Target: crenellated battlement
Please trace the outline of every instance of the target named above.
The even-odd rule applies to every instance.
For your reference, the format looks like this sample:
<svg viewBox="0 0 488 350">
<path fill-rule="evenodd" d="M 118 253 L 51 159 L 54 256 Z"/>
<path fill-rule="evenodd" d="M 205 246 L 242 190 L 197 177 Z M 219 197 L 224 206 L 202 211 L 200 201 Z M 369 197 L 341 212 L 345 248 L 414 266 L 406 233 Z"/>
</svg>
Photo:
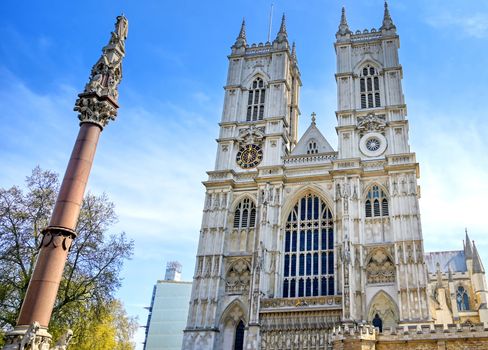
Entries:
<svg viewBox="0 0 488 350">
<path fill-rule="evenodd" d="M 370 29 L 372 30 L 364 29 L 363 31 L 359 30 L 358 29 L 355 33 L 351 34 L 351 41 L 355 42 L 364 41 L 369 41 L 381 39 L 382 35 L 382 32 L 377 30 L 374 28 Z"/>
<path fill-rule="evenodd" d="M 470 349 L 484 349 L 488 348 L 488 324 L 478 324 L 466 324 L 462 325 L 458 324 L 437 325 L 431 324 L 406 325 L 385 329 L 380 333 L 378 328 L 374 328 L 372 325 L 358 324 L 351 325 L 345 324 L 333 327 L 329 334 L 329 339 L 332 344 L 342 344 L 346 343 L 355 344 L 367 342 L 378 349 L 398 349 L 398 344 L 414 344 L 415 348 L 421 344 L 422 349 L 428 349 L 437 350 L 440 341 L 449 348 L 462 344 Z M 352 345 L 352 349 L 365 349 L 357 345 Z"/>
<path fill-rule="evenodd" d="M 455 333 L 462 333 L 485 332 L 488 337 L 488 323 L 479 323 L 477 324 L 447 324 L 445 325 L 441 324 L 419 325 L 408 325 L 382 330 L 384 331 L 380 334 L 384 336 L 399 335 L 413 335 L 411 334 L 423 335 Z"/>
</svg>

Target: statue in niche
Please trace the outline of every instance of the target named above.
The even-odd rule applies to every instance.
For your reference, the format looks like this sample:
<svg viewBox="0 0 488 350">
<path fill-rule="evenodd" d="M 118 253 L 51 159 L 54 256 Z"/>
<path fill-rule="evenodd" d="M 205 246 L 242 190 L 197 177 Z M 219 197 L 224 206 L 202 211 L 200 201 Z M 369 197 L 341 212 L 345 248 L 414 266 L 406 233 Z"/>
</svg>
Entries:
<svg viewBox="0 0 488 350">
<path fill-rule="evenodd" d="M 372 323 L 374 327 L 379 329 L 379 332 L 382 332 L 383 326 L 383 322 L 378 313 L 376 313 L 374 319 L 373 318 Z"/>
<path fill-rule="evenodd" d="M 394 179 L 393 178 L 392 187 L 392 191 L 393 195 L 397 195 L 398 193 L 398 185 L 396 180 Z"/>
<path fill-rule="evenodd" d="M 341 187 L 339 183 L 337 184 L 336 185 L 336 199 L 342 198 L 341 197 Z"/>
<path fill-rule="evenodd" d="M 86 85 L 85 90 L 87 92 L 99 92 L 102 86 L 102 83 L 103 77 L 101 73 L 96 73 L 90 80 L 88 84 Z"/>
<path fill-rule="evenodd" d="M 368 320 L 376 326 L 373 322 L 373 320 L 379 318 L 381 321 L 381 330 L 386 327 L 396 327 L 399 319 L 398 316 L 397 306 L 391 297 L 383 291 L 380 291 L 374 298 L 371 302 L 371 304 L 368 315 Z"/>
</svg>

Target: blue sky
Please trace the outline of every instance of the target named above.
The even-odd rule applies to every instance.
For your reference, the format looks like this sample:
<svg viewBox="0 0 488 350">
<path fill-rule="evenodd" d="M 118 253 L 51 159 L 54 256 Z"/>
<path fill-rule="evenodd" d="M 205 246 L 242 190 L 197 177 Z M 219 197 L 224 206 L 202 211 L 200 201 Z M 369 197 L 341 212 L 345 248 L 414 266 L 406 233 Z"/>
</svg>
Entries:
<svg viewBox="0 0 488 350">
<path fill-rule="evenodd" d="M 0 137 L 0 187 L 20 184 L 36 165 L 63 173 L 78 129 L 76 114 L 72 109 L 78 92 L 82 91 L 92 67 L 109 38 L 116 15 L 123 13 L 129 18 L 129 30 L 119 102 L 121 106 L 117 120 L 103 132 L 89 183 L 89 190 L 96 193 L 106 192 L 115 203 L 120 220 L 113 231 L 126 231 L 136 244 L 135 256 L 124 267 L 124 284 L 119 293 L 130 314 L 139 315 L 141 324 L 145 324 L 146 312 L 142 307 L 149 304 L 153 283 L 164 276 L 166 261 L 177 260 L 183 262 L 183 279 L 191 280 L 203 205 L 205 172 L 213 167 L 227 68 L 227 56 L 238 32 L 242 18 L 246 17 L 248 42 L 264 42 L 267 38 L 270 1 L 91 1 L 3 1 L 0 5 Z M 403 83 L 410 124 L 410 144 L 420 163 L 421 207 L 426 251 L 461 249 L 466 225 L 488 265 L 488 230 L 484 221 L 488 191 L 488 119 L 486 108 L 488 98 L 486 61 L 488 42 L 488 2 L 460 0 L 390 1 L 390 10 L 401 39 L 400 60 L 404 69 Z M 380 0 L 344 1 L 324 0 L 274 1 L 273 38 L 276 34 L 281 14 L 286 13 L 289 39 L 295 41 L 302 78 L 300 133 L 308 126 L 310 112 L 316 111 L 318 126 L 334 147 L 337 143 L 335 128 L 336 89 L 334 80 L 335 60 L 333 45 L 342 5 L 346 6 L 349 25 L 354 30 L 381 26 L 384 3 Z M 142 331 L 137 340 L 142 341 Z"/>
</svg>

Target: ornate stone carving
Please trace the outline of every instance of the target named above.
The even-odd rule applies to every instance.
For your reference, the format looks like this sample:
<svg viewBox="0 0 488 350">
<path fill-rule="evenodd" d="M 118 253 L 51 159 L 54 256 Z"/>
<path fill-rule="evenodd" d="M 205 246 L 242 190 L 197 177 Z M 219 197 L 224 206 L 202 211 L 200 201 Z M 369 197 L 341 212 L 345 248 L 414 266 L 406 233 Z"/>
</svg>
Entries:
<svg viewBox="0 0 488 350">
<path fill-rule="evenodd" d="M 380 248 L 374 251 L 371 256 L 368 263 L 366 268 L 367 276 L 367 283 L 390 283 L 395 281 L 395 267 L 393 262 L 385 250 Z"/>
<path fill-rule="evenodd" d="M 38 331 L 39 333 L 40 326 L 38 322 L 34 322 L 27 330 L 23 337 L 19 347 L 19 350 L 23 350 L 28 348 L 28 347 L 32 350 L 37 350 L 39 349 L 39 345 L 37 339 L 36 340 Z"/>
<path fill-rule="evenodd" d="M 308 307 L 312 308 L 318 306 L 328 307 L 332 308 L 336 308 L 342 305 L 342 298 L 339 296 L 321 296 L 319 297 L 311 297 L 289 298 L 280 298 L 262 299 L 260 305 L 262 310 L 272 309 L 287 308 L 304 307 Z"/>
<path fill-rule="evenodd" d="M 29 326 L 22 326 L 11 332 L 9 332 L 6 338 L 6 342 L 3 348 L 5 350 L 66 350 L 69 342 L 70 338 L 65 343 L 65 347 L 58 347 L 58 342 L 54 348 L 50 348 L 51 336 L 47 332 L 46 328 L 40 326 L 39 322 L 34 322 Z M 63 342 L 63 338 L 59 340 Z"/>
<path fill-rule="evenodd" d="M 81 96 L 86 94 L 80 94 L 80 98 L 76 102 L 74 110 L 80 113 L 79 114 L 78 117 L 80 121 L 80 125 L 82 123 L 88 122 L 96 124 L 103 128 L 107 125 L 110 120 L 115 120 L 117 110 L 112 103 L 107 100 L 102 101 L 95 95 L 91 95 Z"/>
<path fill-rule="evenodd" d="M 357 116 L 357 123 L 358 121 L 357 127 L 361 136 L 369 132 L 374 132 L 383 133 L 385 128 L 387 124 L 385 115 L 376 115 L 372 113 L 365 116 Z"/>
<path fill-rule="evenodd" d="M 238 139 L 239 145 L 254 144 L 261 144 L 265 136 L 265 128 L 263 127 L 257 127 L 253 125 L 249 126 L 251 127 L 241 129 L 239 130 L 239 134 Z"/>
<path fill-rule="evenodd" d="M 47 247 L 51 245 L 55 248 L 60 247 L 64 250 L 69 250 L 71 247 L 72 241 L 76 236 L 75 232 L 62 228 L 49 227 L 49 228 L 42 231 L 43 237 L 40 244 L 40 247 Z"/>
<path fill-rule="evenodd" d="M 239 259 L 234 262 L 230 268 L 227 273 L 226 280 L 226 292 L 231 293 L 241 293 L 249 290 L 249 284 L 251 277 L 251 272 L 249 264 L 245 259 Z"/>
<path fill-rule="evenodd" d="M 123 16 L 118 16 L 115 26 L 115 30 L 111 33 L 111 38 L 108 44 L 102 50 L 102 55 L 92 69 L 89 81 L 85 86 L 84 92 L 80 94 L 75 104 L 74 110 L 80 113 L 78 116 L 81 124 L 87 122 L 97 124 L 102 128 L 105 127 L 110 120 L 114 120 L 117 114 L 118 86 L 122 78 L 122 61 L 125 54 L 125 39 L 127 38 L 128 26 L 128 20 Z"/>
</svg>

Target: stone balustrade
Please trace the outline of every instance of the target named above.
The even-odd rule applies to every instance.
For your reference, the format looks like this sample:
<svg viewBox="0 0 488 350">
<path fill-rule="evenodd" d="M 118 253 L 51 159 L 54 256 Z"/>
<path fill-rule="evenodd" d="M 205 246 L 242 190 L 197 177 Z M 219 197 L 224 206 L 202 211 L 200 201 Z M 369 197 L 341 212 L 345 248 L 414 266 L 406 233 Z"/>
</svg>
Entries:
<svg viewBox="0 0 488 350">
<path fill-rule="evenodd" d="M 331 161 L 336 159 L 337 155 L 336 153 L 329 153 L 325 154 L 316 154 L 312 155 L 294 156 L 288 157 L 284 159 L 285 166 L 289 166 L 300 165 L 300 166 L 307 165 L 311 165 L 323 163 L 330 163 Z"/>
</svg>

